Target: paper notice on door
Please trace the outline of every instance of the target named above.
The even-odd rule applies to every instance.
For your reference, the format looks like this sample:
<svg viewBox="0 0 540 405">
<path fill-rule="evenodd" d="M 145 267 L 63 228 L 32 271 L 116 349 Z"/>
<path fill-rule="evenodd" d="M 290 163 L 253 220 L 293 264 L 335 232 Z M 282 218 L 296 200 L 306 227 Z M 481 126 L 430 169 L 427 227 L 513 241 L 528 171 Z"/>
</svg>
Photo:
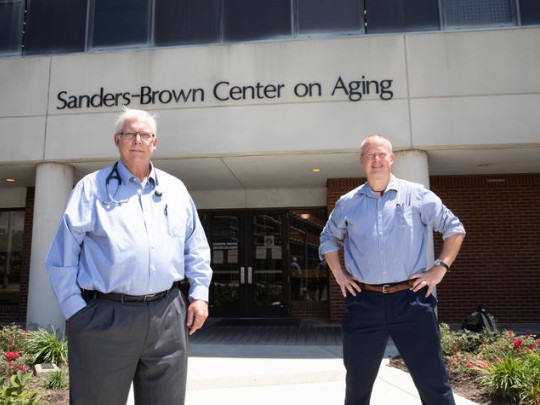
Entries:
<svg viewBox="0 0 540 405">
<path fill-rule="evenodd" d="M 282 251 L 281 246 L 274 246 L 272 249 L 272 259 L 277 260 L 281 260 L 282 258 Z"/>
<path fill-rule="evenodd" d="M 256 249 L 256 259 L 266 259 L 266 256 L 267 250 L 265 246 L 257 246 Z"/>
<path fill-rule="evenodd" d="M 224 262 L 224 251 L 222 250 L 213 250 L 213 258 L 212 260 L 213 264 L 223 264 Z"/>
<path fill-rule="evenodd" d="M 228 250 L 228 255 L 227 260 L 228 258 L 228 263 L 230 263 L 234 264 L 238 263 L 238 250 L 236 249 L 230 249 L 232 250 Z"/>
</svg>

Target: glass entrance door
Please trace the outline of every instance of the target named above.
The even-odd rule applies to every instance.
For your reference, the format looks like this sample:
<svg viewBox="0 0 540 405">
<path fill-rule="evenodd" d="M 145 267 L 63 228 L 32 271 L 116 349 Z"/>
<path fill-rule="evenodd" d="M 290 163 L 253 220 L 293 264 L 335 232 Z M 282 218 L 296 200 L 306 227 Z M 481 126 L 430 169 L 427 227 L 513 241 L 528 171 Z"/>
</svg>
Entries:
<svg viewBox="0 0 540 405">
<path fill-rule="evenodd" d="M 210 305 L 213 316 L 249 317 L 272 316 L 286 316 L 288 307 L 286 300 L 287 295 L 286 283 L 288 268 L 285 264 L 287 254 L 284 250 L 287 245 L 284 241 L 286 228 L 283 223 L 287 215 L 278 212 L 274 213 L 270 212 L 259 213 L 255 212 L 224 212 L 214 211 L 202 214 L 202 217 L 212 253 L 212 266 L 214 273 L 210 296 Z"/>
</svg>

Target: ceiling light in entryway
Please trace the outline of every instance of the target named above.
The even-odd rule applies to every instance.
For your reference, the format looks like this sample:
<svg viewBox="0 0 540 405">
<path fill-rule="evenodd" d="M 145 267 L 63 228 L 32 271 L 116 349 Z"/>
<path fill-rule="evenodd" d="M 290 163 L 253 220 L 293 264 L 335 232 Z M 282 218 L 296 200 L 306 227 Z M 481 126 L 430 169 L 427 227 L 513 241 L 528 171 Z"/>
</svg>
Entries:
<svg viewBox="0 0 540 405">
<path fill-rule="evenodd" d="M 319 168 L 312 168 L 311 171 L 315 173 L 317 173 L 321 171 L 321 169 Z"/>
</svg>

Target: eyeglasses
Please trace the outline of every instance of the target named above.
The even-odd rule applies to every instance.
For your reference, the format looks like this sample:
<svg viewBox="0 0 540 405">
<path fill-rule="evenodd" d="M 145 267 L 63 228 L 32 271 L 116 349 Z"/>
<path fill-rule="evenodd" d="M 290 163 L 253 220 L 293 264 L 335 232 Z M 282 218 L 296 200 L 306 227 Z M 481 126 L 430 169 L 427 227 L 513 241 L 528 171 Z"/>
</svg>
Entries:
<svg viewBox="0 0 540 405">
<path fill-rule="evenodd" d="M 379 160 L 383 160 L 389 155 L 386 153 L 376 153 L 372 154 L 362 155 L 365 159 L 371 160 L 375 160 L 377 157 Z"/>
<path fill-rule="evenodd" d="M 151 133 L 147 132 L 122 132 L 117 134 L 121 136 L 125 139 L 129 141 L 132 141 L 136 139 L 137 135 L 139 135 L 142 141 L 149 142 L 153 137 L 154 139 L 155 135 Z"/>
</svg>

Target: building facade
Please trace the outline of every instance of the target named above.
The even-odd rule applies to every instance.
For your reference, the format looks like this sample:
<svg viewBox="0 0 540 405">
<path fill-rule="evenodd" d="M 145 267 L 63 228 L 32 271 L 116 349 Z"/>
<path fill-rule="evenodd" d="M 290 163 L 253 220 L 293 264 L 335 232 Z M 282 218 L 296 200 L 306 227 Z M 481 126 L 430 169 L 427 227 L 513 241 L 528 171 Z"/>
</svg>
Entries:
<svg viewBox="0 0 540 405">
<path fill-rule="evenodd" d="M 158 146 L 153 164 L 183 179 L 194 198 L 210 242 L 215 273 L 211 290 L 211 315 L 223 317 L 317 317 L 339 322 L 344 309 L 337 286 L 317 258 L 318 236 L 337 198 L 364 181 L 358 158 L 360 141 L 370 133 L 382 133 L 392 141 L 396 154 L 394 174 L 430 186 L 463 221 L 468 232 L 460 257 L 438 289 L 440 320 L 458 323 L 480 304 L 485 306 L 502 322 L 539 322 L 540 241 L 540 74 L 540 7 L 532 0 L 494 0 L 490 1 L 426 0 L 411 4 L 402 0 L 367 1 L 247 0 L 138 0 L 129 2 L 97 0 L 16 1 L 0 2 L 0 135 L 4 143 L 0 151 L 0 247 L 3 287 L 0 291 L 0 321 L 62 327 L 63 320 L 48 283 L 43 262 L 71 188 L 82 176 L 114 162 L 118 154 L 113 142 L 113 125 L 123 106 L 146 109 L 158 115 Z M 430 263 L 441 245 L 437 234 L 425 263 Z"/>
</svg>

